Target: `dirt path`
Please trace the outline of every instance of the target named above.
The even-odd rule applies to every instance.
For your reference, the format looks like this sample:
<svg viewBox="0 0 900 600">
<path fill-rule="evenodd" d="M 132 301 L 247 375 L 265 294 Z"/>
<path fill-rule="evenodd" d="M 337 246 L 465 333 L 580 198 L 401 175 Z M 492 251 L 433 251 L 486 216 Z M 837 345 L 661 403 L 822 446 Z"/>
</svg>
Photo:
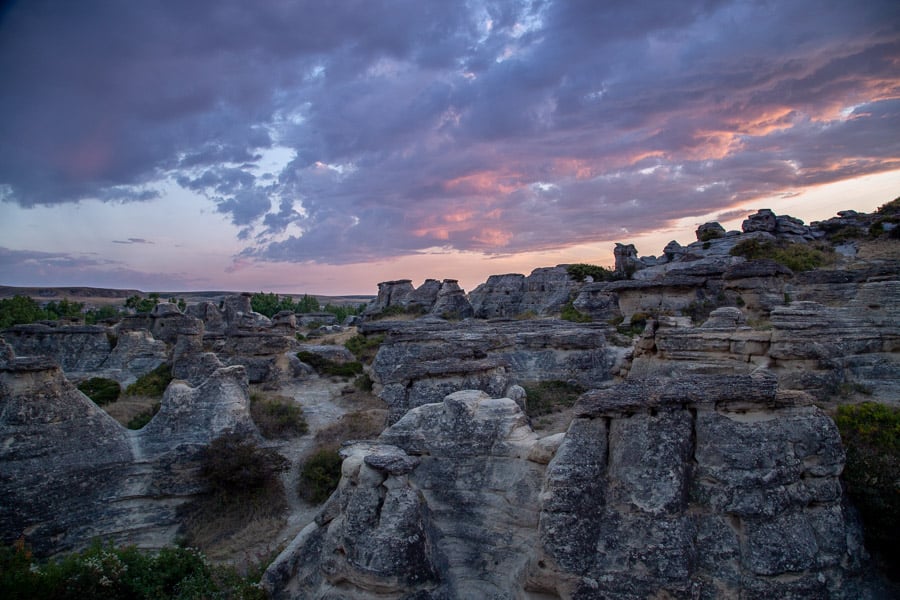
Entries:
<svg viewBox="0 0 900 600">
<path fill-rule="evenodd" d="M 315 377 L 310 380 L 290 383 L 280 388 L 278 394 L 292 398 L 302 407 L 310 431 L 301 437 L 286 442 L 278 448 L 279 452 L 291 462 L 291 468 L 282 475 L 289 507 L 286 524 L 275 539 L 269 541 L 272 548 L 286 546 L 303 527 L 313 520 L 320 507 L 311 505 L 300 499 L 297 490 L 299 475 L 299 465 L 314 449 L 316 432 L 335 422 L 348 412 L 347 408 L 338 404 L 335 399 L 340 398 L 342 389 L 347 385 L 345 381 L 326 378 Z"/>
</svg>

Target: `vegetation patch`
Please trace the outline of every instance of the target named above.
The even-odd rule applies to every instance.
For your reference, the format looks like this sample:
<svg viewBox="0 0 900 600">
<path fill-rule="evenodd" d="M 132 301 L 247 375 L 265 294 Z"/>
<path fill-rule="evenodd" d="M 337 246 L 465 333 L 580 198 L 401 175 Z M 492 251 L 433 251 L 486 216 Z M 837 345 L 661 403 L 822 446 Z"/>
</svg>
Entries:
<svg viewBox="0 0 900 600">
<path fill-rule="evenodd" d="M 631 337 L 641 335 L 644 331 L 648 322 L 653 316 L 647 313 L 641 312 L 636 312 L 632 314 L 629 324 L 625 325 L 621 320 L 616 326 L 618 332 Z"/>
<path fill-rule="evenodd" d="M 330 360 L 318 354 L 306 351 L 297 352 L 297 357 L 303 362 L 309 365 L 321 375 L 341 377 L 353 377 L 363 372 L 363 366 L 360 362 L 354 361 L 345 362 L 341 363 Z"/>
<path fill-rule="evenodd" d="M 796 272 L 813 270 L 833 263 L 835 259 L 834 252 L 830 247 L 816 247 L 811 244 L 803 243 L 779 242 L 749 238 L 741 241 L 730 250 L 731 256 L 740 256 L 749 260 L 770 259 Z"/>
<path fill-rule="evenodd" d="M 148 424 L 159 411 L 161 406 L 159 402 L 154 402 L 151 407 L 137 414 L 128 421 L 126 427 L 132 430 L 137 430 L 141 429 Z"/>
<path fill-rule="evenodd" d="M 121 388 L 118 382 L 111 379 L 99 377 L 94 377 L 78 384 L 77 388 L 99 406 L 103 406 L 117 401 L 121 393 Z"/>
<path fill-rule="evenodd" d="M 583 282 L 590 276 L 594 282 L 607 281 L 611 281 L 619 278 L 615 271 L 596 265 L 581 263 L 571 264 L 566 266 L 567 273 L 573 279 L 578 282 Z"/>
<path fill-rule="evenodd" d="M 529 382 L 521 384 L 527 393 L 526 412 L 529 417 L 536 417 L 560 411 L 573 406 L 578 397 L 585 391 L 583 387 L 575 383 L 556 380 Z"/>
<path fill-rule="evenodd" d="M 300 474 L 298 484 L 298 495 L 313 504 L 320 504 L 329 498 L 340 482 L 342 461 L 336 449 L 320 449 L 311 456 L 300 468 Z"/>
<path fill-rule="evenodd" d="M 284 396 L 271 396 L 253 393 L 250 397 L 250 413 L 255 423 L 264 437 L 271 439 L 296 437 L 308 433 L 308 426 L 301 406 L 292 399 Z"/>
<path fill-rule="evenodd" d="M 386 337 L 382 334 L 368 336 L 357 334 L 344 342 L 344 346 L 362 363 L 370 364 L 374 359 L 380 346 Z"/>
<path fill-rule="evenodd" d="M 865 402 L 855 405 L 843 405 L 838 408 L 835 420 L 841 435 L 846 452 L 846 462 L 842 477 L 848 493 L 861 513 L 867 545 L 886 573 L 900 574 L 900 550 L 897 546 L 896 534 L 900 529 L 900 409 L 873 402 Z"/>
<path fill-rule="evenodd" d="M 236 433 L 227 433 L 217 438 L 199 452 L 200 476 L 209 490 L 207 494 L 184 506 L 179 511 L 187 543 L 206 549 L 220 548 L 236 537 L 260 535 L 265 531 L 276 532 L 283 523 L 283 516 L 288 506 L 280 474 L 289 468 L 289 461 L 273 449 L 259 446 L 251 437 Z M 226 551 L 224 555 L 241 549 L 239 545 Z"/>
<path fill-rule="evenodd" d="M 407 307 L 396 305 L 389 306 L 376 315 L 374 315 L 374 320 L 380 320 L 398 317 L 418 317 L 425 314 L 425 308 L 418 304 L 412 304 Z"/>
<path fill-rule="evenodd" d="M 20 539 L 10 547 L 0 548 L 0 597 L 10 600 L 51 600 L 118 599 L 160 600 L 198 598 L 227 598 L 235 600 L 265 600 L 266 594 L 258 585 L 263 569 L 255 569 L 249 576 L 241 576 L 233 567 L 213 564 L 199 551 L 192 548 L 166 547 L 156 552 L 145 552 L 133 547 L 117 547 L 96 542 L 86 550 L 46 562 L 36 561 L 24 540 Z"/>
<path fill-rule="evenodd" d="M 564 320 L 581 323 L 592 322 L 592 316 L 582 313 L 576 309 L 571 301 L 565 304 L 561 310 L 560 318 Z"/>
<path fill-rule="evenodd" d="M 362 392 L 372 392 L 374 388 L 374 382 L 371 378 L 367 373 L 363 373 L 355 378 L 353 384 L 356 389 Z"/>
<path fill-rule="evenodd" d="M 163 364 L 155 369 L 141 376 L 133 383 L 126 388 L 126 394 L 134 396 L 162 397 L 166 389 L 173 378 L 171 371 L 171 367 L 167 364 Z"/>
<path fill-rule="evenodd" d="M 357 411 L 344 414 L 341 418 L 318 431 L 315 436 L 316 446 L 323 449 L 337 450 L 343 442 L 350 440 L 360 440 L 373 439 L 381 433 L 385 426 L 385 410 L 375 409 L 371 410 Z"/>
</svg>

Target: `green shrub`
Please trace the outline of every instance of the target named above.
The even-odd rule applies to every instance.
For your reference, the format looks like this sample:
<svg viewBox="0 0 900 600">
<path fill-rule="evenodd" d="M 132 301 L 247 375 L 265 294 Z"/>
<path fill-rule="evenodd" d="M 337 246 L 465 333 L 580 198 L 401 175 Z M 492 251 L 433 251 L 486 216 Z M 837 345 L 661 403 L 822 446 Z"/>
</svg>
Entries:
<svg viewBox="0 0 900 600">
<path fill-rule="evenodd" d="M 152 419 L 160 410 L 160 402 L 155 402 L 150 408 L 136 415 L 130 419 L 126 425 L 128 429 L 135 430 L 141 429 L 149 423 Z"/>
<path fill-rule="evenodd" d="M 635 312 L 632 315 L 628 325 L 617 324 L 617 331 L 624 335 L 633 336 L 640 335 L 644 332 L 648 320 L 652 318 L 652 315 L 642 312 Z"/>
<path fill-rule="evenodd" d="M 751 238 L 740 241 L 729 251 L 732 256 L 741 256 L 749 260 L 770 259 L 796 272 L 812 270 L 834 262 L 834 251 L 830 248 L 826 251 L 805 243 L 776 242 Z"/>
<path fill-rule="evenodd" d="M 583 323 L 592 321 L 591 316 L 582 313 L 576 309 L 570 300 L 561 310 L 560 318 L 567 321 Z"/>
<path fill-rule="evenodd" d="M 133 547 L 116 547 L 96 542 L 86 550 L 46 562 L 36 561 L 24 541 L 20 539 L 10 548 L 0 548 L 0 597 L 9 600 L 54 600 L 117 599 L 160 600 L 198 598 L 225 598 L 248 600 L 263 600 L 267 596 L 258 585 L 259 577 L 241 577 L 233 567 L 212 564 L 198 551 L 191 548 L 165 547 L 155 553 L 141 551 Z"/>
<path fill-rule="evenodd" d="M 260 447 L 250 437 L 237 433 L 226 433 L 215 439 L 199 453 L 200 475 L 211 487 L 214 491 L 232 495 L 247 494 L 264 487 L 269 484 L 277 482 L 278 474 L 288 468 L 289 462 L 273 449 Z"/>
<path fill-rule="evenodd" d="M 342 460 L 336 450 L 322 449 L 313 454 L 301 467 L 298 485 L 298 492 L 301 497 L 314 504 L 321 504 L 334 492 L 340 481 Z"/>
<path fill-rule="evenodd" d="M 170 365 L 163 364 L 155 369 L 141 376 L 133 383 L 126 388 L 126 394 L 136 396 L 161 397 L 173 378 Z"/>
<path fill-rule="evenodd" d="M 374 388 L 374 382 L 371 378 L 366 372 L 362 374 L 357 376 L 353 383 L 354 387 L 359 390 L 363 392 L 371 392 Z"/>
<path fill-rule="evenodd" d="M 78 384 L 77 388 L 92 400 L 99 406 L 103 406 L 116 401 L 119 397 L 121 393 L 121 388 L 118 382 L 110 379 L 98 377 L 94 377 Z"/>
<path fill-rule="evenodd" d="M 308 432 L 308 425 L 303 414 L 301 406 L 292 399 L 283 396 L 271 397 L 251 393 L 250 402 L 250 413 L 255 423 L 264 437 L 269 438 L 287 438 L 299 436 Z"/>
<path fill-rule="evenodd" d="M 877 214 L 884 215 L 900 215 L 900 197 L 899 197 L 879 207 L 876 211 Z"/>
<path fill-rule="evenodd" d="M 529 417 L 535 417 L 555 412 L 572 406 L 580 395 L 585 391 L 583 387 L 577 384 L 558 380 L 549 380 L 551 381 L 526 382 L 521 385 L 527 393 L 526 412 Z"/>
<path fill-rule="evenodd" d="M 339 363 L 328 359 L 318 354 L 306 351 L 301 351 L 297 353 L 298 359 L 309 365 L 321 375 L 344 377 L 353 377 L 363 372 L 363 366 L 360 362 L 354 361 Z"/>
<path fill-rule="evenodd" d="M 860 512 L 863 522 L 867 546 L 885 566 L 886 573 L 900 573 L 900 551 L 897 547 L 896 535 L 900 528 L 900 409 L 873 402 L 864 402 L 856 405 L 843 405 L 838 408 L 835 420 L 840 431 L 846 453 L 846 462 L 842 477 L 847 490 Z"/>
<path fill-rule="evenodd" d="M 344 345 L 361 363 L 371 363 L 385 338 L 382 334 L 367 336 L 361 334 L 357 334 L 346 341 Z"/>
<path fill-rule="evenodd" d="M 600 266 L 582 263 L 566 265 L 567 274 L 576 281 L 583 282 L 589 276 L 596 282 L 613 280 L 616 276 L 614 271 L 605 268 Z"/>
</svg>

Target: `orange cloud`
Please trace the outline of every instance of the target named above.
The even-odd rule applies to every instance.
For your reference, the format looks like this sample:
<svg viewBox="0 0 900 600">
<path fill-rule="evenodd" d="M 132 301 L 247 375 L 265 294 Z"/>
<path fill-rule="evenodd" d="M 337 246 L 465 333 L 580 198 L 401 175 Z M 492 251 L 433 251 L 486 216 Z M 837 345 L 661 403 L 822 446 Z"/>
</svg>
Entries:
<svg viewBox="0 0 900 600">
<path fill-rule="evenodd" d="M 443 187 L 447 190 L 459 193 L 479 195 L 506 195 L 516 191 L 522 187 L 519 174 L 488 170 L 474 173 L 444 182 Z"/>
<path fill-rule="evenodd" d="M 511 232 L 494 229 L 483 229 L 478 235 L 474 237 L 475 240 L 484 244 L 495 247 L 507 245 L 514 235 Z"/>
</svg>

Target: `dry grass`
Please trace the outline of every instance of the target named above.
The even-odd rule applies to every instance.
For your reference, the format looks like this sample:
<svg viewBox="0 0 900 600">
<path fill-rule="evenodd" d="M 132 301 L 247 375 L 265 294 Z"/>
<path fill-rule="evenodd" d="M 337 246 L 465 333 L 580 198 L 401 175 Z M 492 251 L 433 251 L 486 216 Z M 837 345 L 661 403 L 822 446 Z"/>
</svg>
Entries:
<svg viewBox="0 0 900 600">
<path fill-rule="evenodd" d="M 126 427 L 130 420 L 139 414 L 152 409 L 153 405 L 160 400 L 155 398 L 140 396 L 123 396 L 117 401 L 101 407 L 119 423 Z"/>
<path fill-rule="evenodd" d="M 185 505 L 181 510 L 183 534 L 188 545 L 199 548 L 213 560 L 230 560 L 245 553 L 248 548 L 264 548 L 276 538 L 285 525 L 288 505 L 282 484 L 279 479 L 255 494 L 229 498 L 218 495 L 210 495 Z"/>
<path fill-rule="evenodd" d="M 857 240 L 858 250 L 857 258 L 864 260 L 900 260 L 900 242 L 891 239 L 881 238 L 879 239 L 865 239 Z"/>
<path fill-rule="evenodd" d="M 374 439 L 385 429 L 388 410 L 380 408 L 374 408 L 347 413 L 335 422 L 318 431 L 315 436 L 315 446 L 320 449 L 337 450 L 343 441 Z"/>
</svg>

